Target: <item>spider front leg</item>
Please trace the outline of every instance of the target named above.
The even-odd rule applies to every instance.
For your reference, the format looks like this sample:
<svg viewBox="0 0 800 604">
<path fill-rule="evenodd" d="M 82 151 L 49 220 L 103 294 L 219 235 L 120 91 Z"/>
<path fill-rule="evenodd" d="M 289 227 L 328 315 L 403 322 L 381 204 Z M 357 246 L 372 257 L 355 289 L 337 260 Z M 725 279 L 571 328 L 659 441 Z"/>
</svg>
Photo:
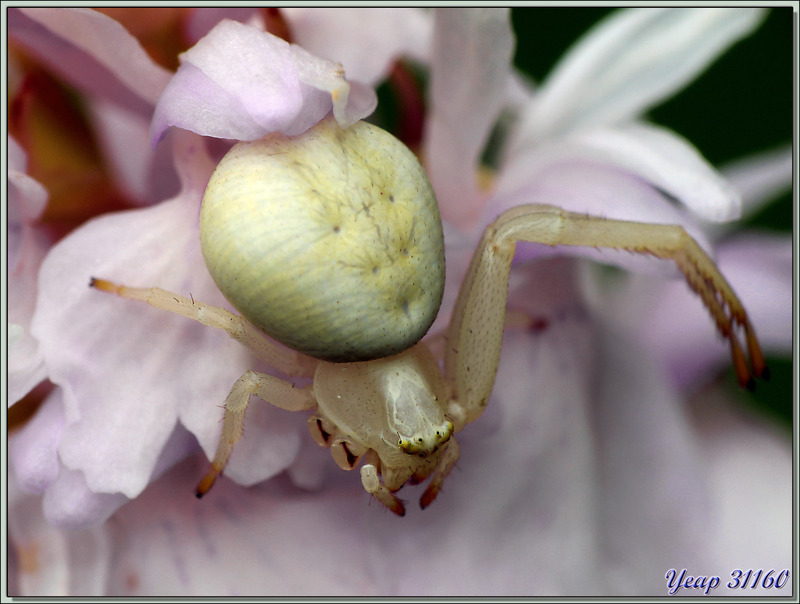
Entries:
<svg viewBox="0 0 800 604">
<path fill-rule="evenodd" d="M 381 472 L 382 466 L 380 460 L 374 451 L 369 451 L 365 457 L 365 461 L 360 470 L 362 482 L 365 491 L 373 496 L 383 505 L 397 515 L 401 517 L 405 515 L 405 504 L 393 493 L 407 480 L 407 475 L 394 476 L 388 468 L 383 468 L 383 482 L 381 482 Z"/>
<path fill-rule="evenodd" d="M 721 333 L 729 342 L 734 365 L 740 385 L 753 388 L 753 376 L 767 378 L 768 372 L 754 330 L 740 301 L 714 263 L 690 235 L 681 226 L 620 221 L 567 212 L 556 207 L 532 204 L 513 208 L 503 213 L 485 231 L 465 277 L 448 330 L 445 357 L 445 372 L 454 389 L 451 413 L 457 422 L 456 430 L 480 416 L 491 393 L 499 360 L 505 317 L 509 273 L 517 240 L 547 244 L 615 248 L 673 260 L 685 276 L 690 287 L 699 294 Z M 735 330 L 737 326 L 743 330 L 750 359 L 750 368 Z"/>
<path fill-rule="evenodd" d="M 249 349 L 259 358 L 286 375 L 312 377 L 319 361 L 290 349 L 280 346 L 268 338 L 248 321 L 241 316 L 222 308 L 199 302 L 157 287 L 149 288 L 128 287 L 105 280 L 92 277 L 89 284 L 93 288 L 125 298 L 142 301 L 157 308 L 187 317 L 208 326 L 223 329 L 233 338 Z"/>
</svg>

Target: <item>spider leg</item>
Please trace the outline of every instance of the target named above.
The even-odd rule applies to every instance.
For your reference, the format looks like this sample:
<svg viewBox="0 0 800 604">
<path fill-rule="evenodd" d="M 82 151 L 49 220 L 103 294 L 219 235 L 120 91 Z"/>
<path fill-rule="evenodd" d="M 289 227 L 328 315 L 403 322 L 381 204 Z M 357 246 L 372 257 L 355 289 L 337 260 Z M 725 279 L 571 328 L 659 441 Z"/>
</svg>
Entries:
<svg viewBox="0 0 800 604">
<path fill-rule="evenodd" d="M 290 383 L 270 375 L 247 370 L 235 383 L 225 402 L 225 409 L 222 434 L 210 469 L 199 484 L 196 490 L 197 498 L 201 497 L 210 490 L 218 476 L 223 472 L 235 444 L 242 435 L 245 413 L 249 403 L 250 395 L 254 394 L 273 405 L 288 411 L 298 411 L 316 408 L 316 401 L 313 396 L 311 386 L 296 388 Z"/>
<path fill-rule="evenodd" d="M 441 454 L 439 462 L 431 475 L 430 481 L 420 500 L 420 505 L 423 510 L 432 503 L 440 491 L 444 480 L 448 475 L 458 460 L 460 453 L 460 449 L 456 439 L 451 437 Z"/>
<path fill-rule="evenodd" d="M 741 385 L 752 388 L 756 377 L 768 378 L 768 371 L 753 328 L 740 301 L 714 263 L 690 235 L 680 226 L 621 221 L 572 213 L 551 206 L 530 204 L 513 208 L 503 213 L 485 231 L 465 277 L 448 330 L 445 357 L 445 372 L 454 389 L 451 415 L 466 424 L 481 415 L 494 383 L 506 314 L 508 279 L 517 241 L 536 242 L 553 246 L 564 245 L 616 248 L 672 260 L 684 274 L 689 285 L 700 297 L 712 316 L 720 333 L 729 341 L 734 367 Z M 739 331 L 743 331 L 750 359 L 749 367 L 739 338 Z M 456 431 L 464 426 L 456 424 Z"/>
<path fill-rule="evenodd" d="M 392 491 L 389 487 L 380 480 L 380 461 L 374 451 L 369 451 L 365 457 L 365 462 L 362 466 L 360 472 L 364 489 L 378 500 L 382 504 L 398 516 L 405 516 L 405 507 L 403 503 Z M 399 483 L 402 485 L 404 481 Z"/>
<path fill-rule="evenodd" d="M 91 287 L 126 298 L 142 301 L 160 309 L 182 315 L 208 326 L 223 329 L 233 338 L 248 348 L 259 358 L 287 376 L 312 376 L 318 361 L 312 358 L 277 344 L 271 340 L 244 318 L 225 309 L 196 301 L 192 298 L 187 298 L 160 288 L 138 288 L 119 285 L 103 279 L 93 278 L 89 281 Z"/>
</svg>

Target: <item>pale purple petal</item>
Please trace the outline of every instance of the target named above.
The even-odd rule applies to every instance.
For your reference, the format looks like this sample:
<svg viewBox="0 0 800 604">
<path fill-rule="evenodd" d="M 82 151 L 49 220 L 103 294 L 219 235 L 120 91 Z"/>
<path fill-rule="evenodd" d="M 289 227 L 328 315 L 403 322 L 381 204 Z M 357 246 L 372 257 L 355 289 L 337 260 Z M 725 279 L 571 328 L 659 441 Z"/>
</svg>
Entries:
<svg viewBox="0 0 800 604">
<path fill-rule="evenodd" d="M 793 550 L 795 530 L 793 483 L 797 471 L 793 468 L 791 431 L 772 424 L 763 417 L 744 408 L 742 403 L 734 406 L 718 388 L 692 401 L 705 456 L 710 466 L 706 475 L 712 495 L 713 514 L 710 525 L 711 533 L 708 540 L 716 564 L 729 573 L 736 569 L 764 571 L 758 581 L 758 587 L 753 589 L 753 575 L 748 583 L 747 594 L 756 598 L 767 596 L 787 596 L 793 593 Z M 790 569 L 788 580 L 782 588 L 763 588 L 767 573 L 774 569 L 772 580 L 785 570 Z M 745 591 L 738 589 L 721 595 Z M 737 481 L 731 477 L 748 477 Z"/>
<path fill-rule="evenodd" d="M 41 410 L 13 443 L 12 460 L 21 487 L 31 492 L 44 491 L 43 506 L 45 516 L 52 525 L 72 530 L 101 524 L 130 500 L 120 493 L 97 493 L 90 489 L 83 474 L 61 465 L 56 448 L 63 432 L 64 416 L 60 396 L 58 396 L 56 409 Z M 161 475 L 179 461 L 197 450 L 197 443 L 194 437 L 179 425 L 163 449 L 151 477 L 153 479 Z M 60 395 L 61 390 L 56 390 L 53 396 Z M 43 412 L 48 419 L 40 419 Z"/>
<path fill-rule="evenodd" d="M 88 486 L 86 478 L 82 472 L 62 467 L 54 483 L 45 491 L 42 503 L 43 512 L 47 522 L 56 527 L 68 529 L 76 529 L 102 525 L 110 516 L 130 500 L 122 493 L 97 493 Z"/>
<path fill-rule="evenodd" d="M 379 595 L 375 577 L 371 576 L 366 560 L 358 519 L 377 510 L 367 505 L 366 494 L 359 488 L 329 490 L 325 497 L 303 494 L 280 480 L 245 490 L 224 480 L 203 500 L 181 495 L 194 487 L 194 475 L 203 467 L 196 463 L 185 463 L 157 482 L 113 518 L 120 540 L 111 571 L 108 596 L 214 596 L 229 597 L 349 595 Z M 350 474 L 357 484 L 359 477 Z"/>
<path fill-rule="evenodd" d="M 752 319 L 764 348 L 772 353 L 790 354 L 792 349 L 792 333 L 793 290 L 792 286 L 793 264 L 792 241 L 789 235 L 750 232 L 729 238 L 718 246 L 719 265 L 723 273 L 729 277 L 730 282 L 741 298 Z"/>
<path fill-rule="evenodd" d="M 498 186 L 501 190 L 527 180 L 535 180 L 539 174 L 548 170 L 551 163 L 562 161 L 566 158 L 610 165 L 646 181 L 656 188 L 667 193 L 701 218 L 712 221 L 729 221 L 740 216 L 741 204 L 737 190 L 720 176 L 690 143 L 675 133 L 660 127 L 639 122 L 609 128 L 601 127 L 580 131 L 547 145 L 545 149 L 534 147 L 530 151 L 519 149 L 516 155 L 510 157 L 504 166 Z"/>
<path fill-rule="evenodd" d="M 189 63 L 184 63 L 179 69 L 166 88 L 157 105 L 151 126 L 150 138 L 153 145 L 164 136 L 168 127 L 173 126 L 198 132 L 203 135 L 224 138 L 238 138 L 242 140 L 253 140 L 263 135 L 264 130 L 247 112 L 235 95 L 214 83 L 202 70 Z M 299 91 L 283 91 L 283 99 L 289 99 L 291 94 L 295 102 L 300 103 Z M 280 96 L 271 102 L 280 102 Z"/>
<path fill-rule="evenodd" d="M 394 60 L 402 56 L 407 56 L 421 62 L 427 62 L 430 51 L 432 20 L 429 12 L 418 8 L 351 8 L 287 7 L 280 10 L 291 28 L 292 41 L 318 57 L 342 64 L 349 78 L 371 85 L 376 85 L 386 78 Z"/>
<path fill-rule="evenodd" d="M 461 228 L 474 224 L 483 197 L 478 190 L 476 175 L 479 159 L 494 123 L 505 104 L 510 84 L 510 62 L 514 47 L 514 39 L 509 20 L 508 9 L 437 9 L 434 21 L 429 112 L 427 116 L 425 158 L 443 218 Z"/>
<path fill-rule="evenodd" d="M 91 124 L 104 158 L 117 186 L 132 200 L 141 205 L 148 205 L 174 196 L 180 188 L 171 159 L 171 149 L 167 146 L 152 149 L 149 139 L 150 116 L 144 116 L 129 111 L 117 105 L 99 99 L 89 103 L 89 109 L 92 117 Z"/>
<path fill-rule="evenodd" d="M 294 485 L 302 489 L 313 491 L 318 491 L 322 488 L 331 469 L 331 458 L 330 451 L 319 446 L 305 435 L 301 435 L 298 451 L 292 464 L 287 470 L 287 474 Z"/>
<path fill-rule="evenodd" d="M 520 172 L 513 178 L 502 175 L 496 192 L 486 205 L 480 224 L 487 224 L 494 220 L 502 211 L 521 204 L 534 203 L 553 205 L 572 212 L 623 220 L 681 225 L 708 251 L 712 250 L 711 244 L 691 214 L 681 209 L 648 183 L 620 169 L 596 163 L 567 158 L 562 161 L 549 164 L 548 169 L 536 173 L 530 180 Z M 673 263 L 621 250 L 565 246 L 550 247 L 522 242 L 517 245 L 517 260 L 556 254 L 576 255 L 638 271 L 678 274 Z"/>
<path fill-rule="evenodd" d="M 8 35 L 22 44 L 69 82 L 93 96 L 106 99 L 139 114 L 148 115 L 169 79 L 170 73 L 152 60 L 137 40 L 116 21 L 96 11 L 86 8 L 11 8 L 9 12 Z"/>
<path fill-rule="evenodd" d="M 56 481 L 61 467 L 57 448 L 63 434 L 65 419 L 61 389 L 56 389 L 42 404 L 38 411 L 9 444 L 9 461 L 14 471 L 19 488 L 28 493 L 42 493 Z"/>
<path fill-rule="evenodd" d="M 184 209 L 180 198 L 143 211 L 103 216 L 88 223 L 55 246 L 42 267 L 39 305 L 32 328 L 40 339 L 53 382 L 64 389 L 68 426 L 59 448 L 66 466 L 84 470 L 94 490 L 106 492 L 126 492 L 131 498 L 144 488 L 160 450 L 175 425 L 177 406 L 185 392 L 177 380 L 170 392 L 161 391 L 147 379 L 151 376 L 174 380 L 170 374 L 182 353 L 173 348 L 171 359 L 166 351 L 180 342 L 180 327 L 163 339 L 166 350 L 153 345 L 151 333 L 163 332 L 170 323 L 146 307 L 140 308 L 87 287 L 91 276 L 114 278 L 131 285 L 175 285 L 170 269 L 186 254 L 187 239 L 176 237 L 176 225 L 193 219 Z M 199 288 L 191 287 L 197 296 Z"/>
<path fill-rule="evenodd" d="M 339 124 L 345 127 L 373 112 L 377 101 L 373 91 L 354 85 L 353 99 L 350 99 L 351 88 L 340 65 L 314 57 L 301 48 L 256 28 L 225 19 L 194 46 L 181 56 L 182 64 L 157 104 L 151 127 L 151 142 L 157 144 L 169 126 L 177 126 L 207 136 L 240 140 L 254 140 L 274 131 L 294 136 L 306 130 L 333 110 Z"/>
<path fill-rule="evenodd" d="M 340 64 L 320 60 L 300 46 L 290 45 L 294 60 L 297 66 L 297 74 L 302 84 L 313 88 L 310 92 L 302 88 L 304 97 L 315 100 L 317 91 L 323 91 L 329 93 L 332 101 L 332 112 L 338 124 L 343 127 L 347 127 L 366 117 L 374 111 L 377 105 L 377 97 L 373 89 L 365 84 L 357 81 L 348 82 L 344 80 L 344 70 Z"/>
<path fill-rule="evenodd" d="M 112 560 L 112 537 L 108 526 L 66 531 L 50 525 L 42 514 L 41 496 L 27 495 L 20 492 L 11 473 L 8 480 L 8 529 L 11 569 L 8 595 L 34 597 L 57 596 L 102 596 L 106 594 L 108 573 Z"/>
<path fill-rule="evenodd" d="M 595 360 L 596 387 L 590 409 L 596 453 L 596 466 L 591 475 L 597 487 L 595 523 L 598 528 L 603 575 L 614 595 L 659 596 L 665 593 L 664 573 L 677 563 L 687 568 L 708 568 L 714 561 L 710 557 L 709 526 L 714 517 L 706 477 L 708 469 L 689 417 L 681 405 L 679 394 L 666 380 L 661 366 L 656 363 L 649 350 L 635 339 L 596 321 Z M 659 547 L 648 547 L 646 543 L 657 543 Z"/>
<path fill-rule="evenodd" d="M 49 195 L 42 185 L 26 174 L 27 157 L 24 151 L 12 137 L 8 136 L 8 207 L 7 242 L 9 353 L 8 364 L 8 405 L 12 405 L 48 376 L 37 341 L 30 332 L 30 323 L 36 303 L 38 270 L 52 243 L 52 238 L 36 227 L 35 222 L 44 210 Z"/>
<path fill-rule="evenodd" d="M 696 77 L 731 45 L 754 30 L 762 21 L 766 13 L 764 9 L 738 8 L 641 8 L 615 12 L 579 41 L 562 60 L 540 89 L 536 99 L 526 112 L 517 136 L 519 140 L 537 141 L 588 126 L 610 124 L 635 118 L 650 107 L 667 98 Z"/>
<path fill-rule="evenodd" d="M 66 467 L 83 471 L 91 490 L 134 497 L 146 486 L 164 446 L 179 420 L 196 436 L 209 456 L 213 453 L 220 433 L 221 406 L 233 382 L 253 364 L 251 356 L 225 333 L 134 301 L 124 300 L 88 287 L 92 275 L 135 286 L 160 286 L 216 305 L 227 305 L 204 267 L 199 245 L 197 218 L 200 198 L 212 168 L 197 137 L 186 135 L 177 152 L 177 163 L 184 187 L 180 197 L 150 208 L 102 216 L 72 233 L 53 249 L 42 267 L 38 307 L 33 329 L 40 341 L 53 382 L 63 388 L 67 425 L 58 451 Z M 257 422 L 247 435 L 280 452 L 281 468 L 270 465 L 249 468 L 246 460 L 235 455 L 231 462 L 231 475 L 237 475 L 239 463 L 246 467 L 244 473 L 273 474 L 283 468 L 297 438 L 278 421 L 264 435 Z"/>
</svg>

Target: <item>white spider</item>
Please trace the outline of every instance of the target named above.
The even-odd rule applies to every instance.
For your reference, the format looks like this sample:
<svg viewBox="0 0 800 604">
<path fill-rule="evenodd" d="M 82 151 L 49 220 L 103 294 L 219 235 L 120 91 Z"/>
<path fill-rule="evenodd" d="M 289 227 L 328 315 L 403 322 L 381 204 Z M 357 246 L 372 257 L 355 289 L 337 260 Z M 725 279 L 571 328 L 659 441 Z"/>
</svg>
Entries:
<svg viewBox="0 0 800 604">
<path fill-rule="evenodd" d="M 222 160 L 210 180 L 203 199 L 200 222 L 201 243 L 206 264 L 219 289 L 243 316 L 159 289 L 130 288 L 96 278 L 90 283 L 96 288 L 150 304 L 224 330 L 283 375 L 313 377 L 311 385 L 301 388 L 271 375 L 249 371 L 237 380 L 226 400 L 222 435 L 210 470 L 197 487 L 198 497 L 209 491 L 242 433 L 245 411 L 252 393 L 283 410 L 312 412 L 308 423 L 315 441 L 329 448 L 339 467 L 352 470 L 360 464 L 363 488 L 396 514 L 404 515 L 404 506 L 394 493 L 408 481 L 431 480 L 420 500 L 423 508 L 432 502 L 460 454 L 454 435 L 482 414 L 494 385 L 505 321 L 508 277 L 517 241 L 625 249 L 673 260 L 708 308 L 721 334 L 728 340 L 740 384 L 751 387 L 753 377 L 767 377 L 764 360 L 746 312 L 715 264 L 681 226 L 627 222 L 575 214 L 547 205 L 523 205 L 504 212 L 484 232 L 461 287 L 446 335 L 442 360 L 421 341 L 438 313 L 444 285 L 444 255 L 441 220 L 430 184 L 416 157 L 391 135 L 362 121 L 343 130 L 330 117 L 298 137 L 270 135 L 258 141 L 237 143 Z M 751 372 L 735 330 L 740 325 L 750 356 Z"/>
</svg>

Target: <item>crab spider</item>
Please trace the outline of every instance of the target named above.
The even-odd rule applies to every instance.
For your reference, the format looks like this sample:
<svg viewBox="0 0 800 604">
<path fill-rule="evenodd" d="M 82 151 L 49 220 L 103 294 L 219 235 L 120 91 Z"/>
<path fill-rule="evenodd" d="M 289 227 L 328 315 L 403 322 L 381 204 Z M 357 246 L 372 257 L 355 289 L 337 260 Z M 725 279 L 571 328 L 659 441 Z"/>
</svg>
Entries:
<svg viewBox="0 0 800 604">
<path fill-rule="evenodd" d="M 448 328 L 441 359 L 421 340 L 437 315 L 444 286 L 444 258 L 441 220 L 429 181 L 414 155 L 391 135 L 362 121 L 344 130 L 329 118 L 297 137 L 270 135 L 258 141 L 237 143 L 218 165 L 206 189 L 201 210 L 200 233 L 204 258 L 213 280 L 241 315 L 157 288 L 134 288 L 92 278 L 93 288 L 138 300 L 223 330 L 287 377 L 312 377 L 310 385 L 299 388 L 276 376 L 248 371 L 236 381 L 226 400 L 222 434 L 211 468 L 197 487 L 198 497 L 206 493 L 224 468 L 240 435 L 251 394 L 287 411 L 310 411 L 309 428 L 316 442 L 330 448 L 336 464 L 349 471 L 359 466 L 364 489 L 394 513 L 402 516 L 406 510 L 395 492 L 407 482 L 431 478 L 420 502 L 423 509 L 433 501 L 460 454 L 455 434 L 482 414 L 493 388 L 504 330 L 509 273 L 517 241 L 624 249 L 674 261 L 709 311 L 720 333 L 728 340 L 739 383 L 752 388 L 753 378 L 768 375 L 763 356 L 744 307 L 710 258 L 682 227 L 614 220 L 572 213 L 547 205 L 521 205 L 505 212 L 485 229 L 462 284 Z M 739 337 L 742 333 L 749 356 L 749 365 Z"/>
</svg>

